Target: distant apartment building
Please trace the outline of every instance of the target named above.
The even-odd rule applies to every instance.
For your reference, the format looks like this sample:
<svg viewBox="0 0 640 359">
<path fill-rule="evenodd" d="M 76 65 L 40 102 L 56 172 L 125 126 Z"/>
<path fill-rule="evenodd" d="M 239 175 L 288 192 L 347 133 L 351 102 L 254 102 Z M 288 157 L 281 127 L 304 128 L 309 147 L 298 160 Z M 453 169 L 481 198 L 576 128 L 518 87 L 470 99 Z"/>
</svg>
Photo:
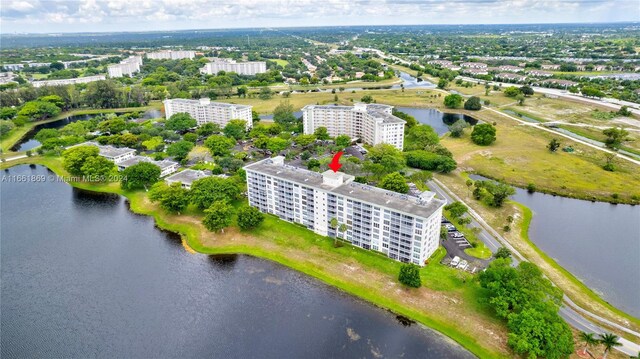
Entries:
<svg viewBox="0 0 640 359">
<path fill-rule="evenodd" d="M 189 59 L 193 59 L 196 55 L 195 51 L 179 50 L 163 50 L 159 51 L 148 53 L 146 55 L 148 59 L 165 60 L 169 59 L 173 60 L 184 59 L 188 58 Z"/>
<path fill-rule="evenodd" d="M 86 83 L 103 80 L 107 79 L 105 75 L 96 75 L 94 76 L 80 77 L 76 78 L 66 79 L 46 80 L 40 81 L 36 81 L 30 82 L 34 87 L 51 86 L 59 86 L 75 84 Z"/>
<path fill-rule="evenodd" d="M 234 72 L 241 75 L 255 75 L 259 73 L 265 73 L 267 70 L 265 61 L 237 62 L 231 59 L 213 58 L 211 62 L 207 63 L 204 67 L 200 69 L 201 73 L 214 75 L 221 71 L 230 72 Z"/>
<path fill-rule="evenodd" d="M 478 62 L 464 62 L 459 65 L 463 68 L 480 69 L 487 69 L 487 64 Z"/>
<path fill-rule="evenodd" d="M 4 70 L 13 71 L 19 71 L 23 69 L 24 68 L 24 64 L 3 64 L 2 67 Z"/>
<path fill-rule="evenodd" d="M 329 170 L 322 174 L 284 164 L 284 156 L 273 157 L 245 166 L 249 204 L 264 213 L 274 214 L 283 220 L 302 225 L 320 235 L 341 238 L 355 246 L 380 252 L 395 260 L 413 263 L 422 266 L 438 247 L 442 212 L 445 202 L 434 198 L 434 193 L 426 192 L 417 197 L 393 192 L 354 182 L 354 176 Z M 331 223 L 335 217 L 339 227 L 332 227 Z"/>
<path fill-rule="evenodd" d="M 513 82 L 522 82 L 526 81 L 527 77 L 526 76 L 513 73 L 499 73 L 493 77 L 497 80 Z"/>
<path fill-rule="evenodd" d="M 502 65 L 498 67 L 499 72 L 500 71 L 507 72 L 513 72 L 515 73 L 524 71 L 524 69 L 520 67 L 511 65 Z"/>
<path fill-rule="evenodd" d="M 488 75 L 488 73 L 489 73 L 487 68 L 464 68 L 462 71 L 462 73 L 472 75 L 470 76 L 484 75 Z"/>
<path fill-rule="evenodd" d="M 528 72 L 528 75 L 536 77 L 552 77 L 553 75 L 553 73 L 545 71 L 537 70 L 532 70 Z"/>
<path fill-rule="evenodd" d="M 132 56 L 116 64 L 110 65 L 107 67 L 109 76 L 110 78 L 114 78 L 133 75 L 135 73 L 140 71 L 140 67 L 143 62 L 141 56 Z"/>
<path fill-rule="evenodd" d="M 303 122 L 305 134 L 313 134 L 318 127 L 323 127 L 327 128 L 329 135 L 335 137 L 345 133 L 353 139 L 357 138 L 369 144 L 374 145 L 382 143 L 390 144 L 399 149 L 403 149 L 405 121 L 392 115 L 393 106 L 377 104 L 363 104 L 359 103 L 354 106 L 312 105 L 308 105 L 303 108 Z"/>
<path fill-rule="evenodd" d="M 217 102 L 213 102 L 206 98 L 197 100 L 181 99 L 168 99 L 164 101 L 165 113 L 167 120 L 174 114 L 179 113 L 187 113 L 196 120 L 198 125 L 209 123 L 215 123 L 223 127 L 231 120 L 237 119 L 246 121 L 246 127 L 248 131 L 252 126 L 252 106 L 246 105 L 241 105 Z"/>
</svg>

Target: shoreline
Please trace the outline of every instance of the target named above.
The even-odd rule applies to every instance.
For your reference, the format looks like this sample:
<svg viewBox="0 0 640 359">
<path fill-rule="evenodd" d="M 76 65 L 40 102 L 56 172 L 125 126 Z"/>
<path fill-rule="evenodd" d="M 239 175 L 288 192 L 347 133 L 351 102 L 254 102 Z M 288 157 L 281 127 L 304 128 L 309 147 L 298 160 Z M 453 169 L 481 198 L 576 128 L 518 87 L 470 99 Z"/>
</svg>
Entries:
<svg viewBox="0 0 640 359">
<path fill-rule="evenodd" d="M 236 254 L 247 255 L 272 261 L 289 268 L 308 275 L 350 295 L 354 296 L 380 308 L 390 311 L 395 314 L 405 316 L 454 341 L 460 346 L 480 358 L 509 358 L 513 353 L 498 352 L 480 345 L 473 337 L 461 331 L 456 327 L 415 309 L 403 305 L 393 300 L 377 294 L 357 283 L 349 282 L 336 277 L 319 269 L 315 269 L 297 260 L 288 258 L 278 253 L 269 252 L 257 246 L 249 246 L 241 244 L 235 245 L 225 244 L 219 247 L 208 246 L 198 239 L 198 229 L 190 225 L 172 222 L 158 210 L 144 208 L 144 198 L 140 192 L 127 192 L 109 184 L 94 184 L 79 182 L 65 182 L 66 184 L 76 188 L 101 193 L 113 193 L 124 197 L 129 206 L 128 210 L 135 214 L 144 215 L 152 217 L 157 228 L 180 235 L 187 246 L 195 252 L 206 255 L 225 254 Z M 60 176 L 66 175 L 59 169 L 33 157 L 31 162 L 18 161 L 8 164 L 3 164 L 2 168 L 6 169 L 17 165 L 39 165 L 45 167 Z"/>
</svg>

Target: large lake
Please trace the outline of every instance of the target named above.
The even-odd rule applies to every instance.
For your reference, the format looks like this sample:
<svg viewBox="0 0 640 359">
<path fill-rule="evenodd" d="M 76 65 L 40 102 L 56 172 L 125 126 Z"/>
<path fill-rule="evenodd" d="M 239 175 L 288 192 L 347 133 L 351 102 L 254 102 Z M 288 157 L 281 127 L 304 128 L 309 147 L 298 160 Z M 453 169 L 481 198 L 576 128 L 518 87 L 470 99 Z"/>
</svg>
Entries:
<svg viewBox="0 0 640 359">
<path fill-rule="evenodd" d="M 179 237 L 157 230 L 151 218 L 131 213 L 124 198 L 116 195 L 98 194 L 75 189 L 62 182 L 44 182 L 14 183 L 4 181 L 1 185 L 1 278 L 0 357 L 5 358 L 32 358 L 36 357 L 79 358 L 97 357 L 108 358 L 322 358 L 338 357 L 359 358 L 389 357 L 396 358 L 471 358 L 471 354 L 438 333 L 416 324 L 405 326 L 391 313 L 366 303 L 307 276 L 268 261 L 246 256 L 211 256 L 189 253 L 184 248 Z M 2 172 L 0 176 L 23 175 L 53 175 L 45 167 L 23 165 Z"/>
<path fill-rule="evenodd" d="M 600 202 L 592 202 L 539 193 L 528 194 L 524 189 L 516 188 L 516 194 L 511 198 L 533 210 L 533 216 L 529 232 L 530 239 L 543 251 L 614 306 L 636 317 L 640 317 L 640 206 L 616 205 Z M 471 175 L 473 179 L 486 179 L 480 176 Z"/>
</svg>

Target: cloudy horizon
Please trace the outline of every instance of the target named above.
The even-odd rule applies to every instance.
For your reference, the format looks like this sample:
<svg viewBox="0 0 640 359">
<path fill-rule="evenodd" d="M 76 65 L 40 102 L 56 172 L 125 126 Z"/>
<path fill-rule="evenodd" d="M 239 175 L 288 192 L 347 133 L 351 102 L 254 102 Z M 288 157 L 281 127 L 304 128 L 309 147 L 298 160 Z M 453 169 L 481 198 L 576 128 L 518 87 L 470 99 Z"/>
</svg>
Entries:
<svg viewBox="0 0 640 359">
<path fill-rule="evenodd" d="M 541 0 L 380 0 L 264 0 L 257 4 L 254 0 L 224 0 L 218 1 L 196 0 L 141 0 L 137 1 L 115 0 L 2 0 L 0 11 L 0 30 L 2 34 L 25 33 L 121 32 L 184 30 L 236 28 L 380 25 L 438 25 L 568 23 L 640 22 L 640 6 L 638 0 L 569 0 L 563 1 Z"/>
</svg>

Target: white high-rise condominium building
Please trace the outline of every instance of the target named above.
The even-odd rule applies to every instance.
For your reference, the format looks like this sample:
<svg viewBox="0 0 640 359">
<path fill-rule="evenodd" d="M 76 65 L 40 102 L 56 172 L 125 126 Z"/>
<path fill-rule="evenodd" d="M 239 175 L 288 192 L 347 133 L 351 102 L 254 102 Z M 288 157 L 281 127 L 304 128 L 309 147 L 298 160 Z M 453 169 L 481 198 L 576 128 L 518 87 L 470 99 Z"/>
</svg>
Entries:
<svg viewBox="0 0 640 359">
<path fill-rule="evenodd" d="M 186 59 L 184 58 L 193 59 L 195 56 L 195 51 L 179 50 L 162 50 L 160 51 L 148 53 L 146 55 L 148 59 L 170 59 L 174 60 L 181 59 Z"/>
<path fill-rule="evenodd" d="M 122 77 L 126 75 L 131 76 L 132 74 L 140 71 L 140 67 L 142 64 L 142 56 L 131 56 L 118 64 L 108 65 L 108 73 L 110 78 Z"/>
<path fill-rule="evenodd" d="M 174 114 L 179 113 L 187 113 L 196 120 L 198 125 L 209 123 L 215 123 L 223 127 L 231 120 L 237 119 L 246 121 L 246 127 L 248 131 L 252 126 L 252 106 L 216 102 L 212 102 L 207 97 L 199 100 L 179 99 L 168 99 L 164 101 L 165 113 L 167 120 Z"/>
<path fill-rule="evenodd" d="M 341 238 L 358 247 L 381 252 L 393 259 L 417 264 L 422 266 L 438 247 L 442 212 L 445 202 L 434 198 L 433 192 L 424 192 L 418 197 L 401 194 L 354 182 L 354 177 L 340 172 L 327 171 L 322 174 L 294 167 L 284 164 L 284 156 L 267 159 L 245 166 L 249 204 L 263 212 L 273 214 L 284 220 L 302 225 L 320 235 Z M 337 229 L 332 228 L 331 224 L 333 217 L 338 221 Z"/>
<path fill-rule="evenodd" d="M 317 105 L 308 105 L 303 108 L 304 134 L 313 134 L 318 127 L 323 127 L 327 128 L 329 135 L 335 137 L 345 133 L 353 139 L 357 138 L 371 145 L 376 145 L 382 143 L 390 144 L 401 150 L 403 149 L 405 121 L 392 115 L 392 106 L 377 104 L 357 104 L 353 106 Z"/>
<path fill-rule="evenodd" d="M 266 62 L 261 61 L 241 62 L 236 62 L 235 60 L 229 59 L 213 58 L 211 62 L 207 63 L 204 67 L 200 69 L 201 73 L 216 75 L 219 71 L 232 72 L 243 75 L 255 75 L 259 73 L 264 73 L 267 71 Z"/>
</svg>

